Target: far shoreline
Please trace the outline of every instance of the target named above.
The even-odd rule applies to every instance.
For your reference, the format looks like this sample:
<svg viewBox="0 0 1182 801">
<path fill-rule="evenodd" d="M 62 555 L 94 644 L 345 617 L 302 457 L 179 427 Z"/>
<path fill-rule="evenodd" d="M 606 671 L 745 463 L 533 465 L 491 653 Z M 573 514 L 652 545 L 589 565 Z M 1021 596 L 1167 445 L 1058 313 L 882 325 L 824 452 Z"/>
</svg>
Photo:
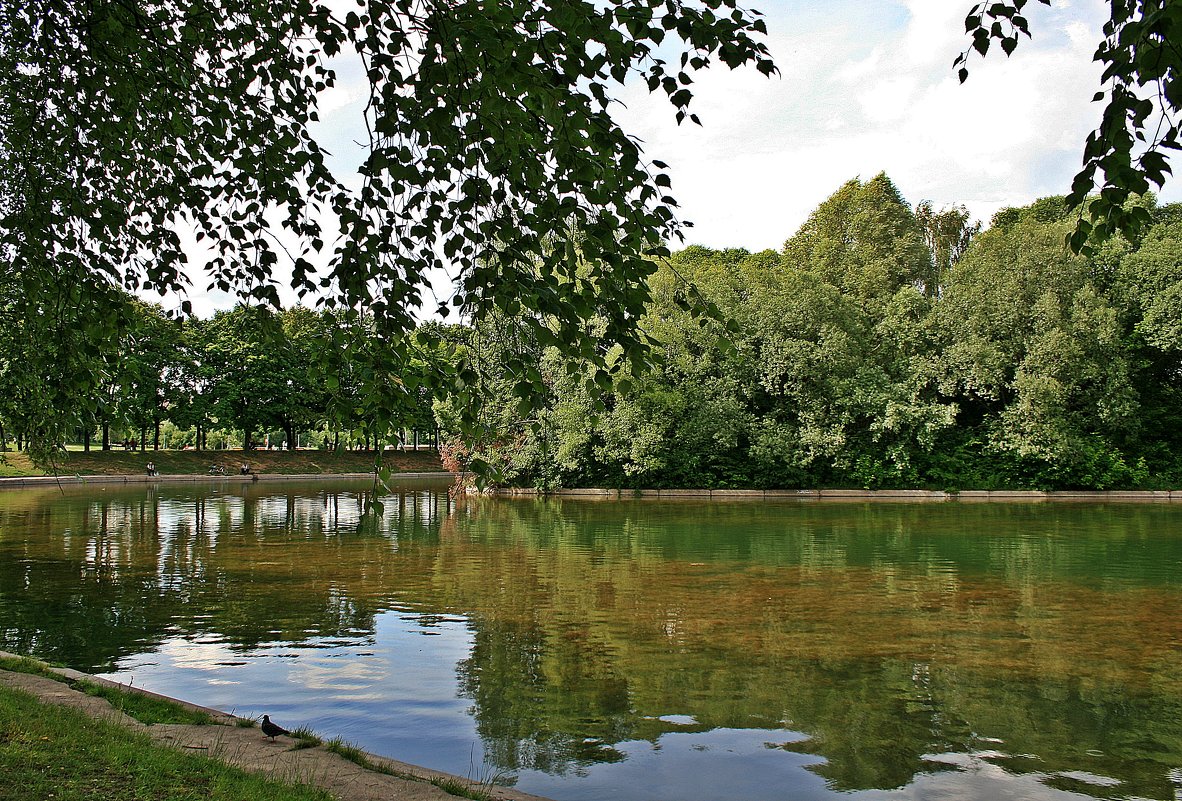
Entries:
<svg viewBox="0 0 1182 801">
<path fill-rule="evenodd" d="M 1156 502 L 1161 503 L 1182 502 L 1182 490 L 1092 490 L 1088 491 L 988 490 L 947 491 L 914 489 L 788 489 L 784 490 L 728 489 L 624 489 L 577 488 L 542 491 L 532 489 L 502 488 L 489 491 L 491 495 L 510 498 L 557 497 L 596 500 L 670 500 L 703 499 L 729 501 L 863 502 L 868 501 L 898 503 L 958 502 Z"/>
<path fill-rule="evenodd" d="M 570 488 L 547 490 L 528 488 L 499 487 L 470 493 L 473 497 L 488 496 L 511 499 L 533 499 L 556 498 L 604 501 L 655 500 L 708 500 L 734 502 L 757 501 L 927 503 L 967 502 L 1022 503 L 1060 502 L 1107 503 L 1182 503 L 1182 490 L 987 490 L 863 489 L 721 489 L 699 488 L 657 489 Z M 83 474 L 0 477 L 0 490 L 53 486 L 79 487 L 105 485 L 143 486 L 165 484 L 246 485 L 258 483 L 286 483 L 348 481 L 374 481 L 376 470 L 366 472 L 262 473 L 216 475 L 200 474 L 165 474 L 152 476 L 136 474 Z M 393 471 L 390 480 L 446 480 L 455 483 L 461 474 L 440 469 Z"/>
</svg>

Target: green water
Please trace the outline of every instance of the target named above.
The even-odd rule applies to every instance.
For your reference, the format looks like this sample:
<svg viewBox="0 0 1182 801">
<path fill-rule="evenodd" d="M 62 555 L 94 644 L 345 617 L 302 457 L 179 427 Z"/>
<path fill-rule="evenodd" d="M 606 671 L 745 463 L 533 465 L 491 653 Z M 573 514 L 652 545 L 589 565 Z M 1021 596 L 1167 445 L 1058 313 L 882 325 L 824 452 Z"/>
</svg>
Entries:
<svg viewBox="0 0 1182 801">
<path fill-rule="evenodd" d="M 31 490 L 0 492 L 0 646 L 205 703 L 341 736 L 370 750 L 464 775 L 496 775 L 522 789 L 560 799 L 824 799 L 852 793 L 860 798 L 1182 798 L 1182 505 L 1002 505 L 449 499 L 442 485 L 417 482 L 389 497 L 381 524 L 358 528 L 365 485 L 164 486 L 154 489 Z"/>
</svg>

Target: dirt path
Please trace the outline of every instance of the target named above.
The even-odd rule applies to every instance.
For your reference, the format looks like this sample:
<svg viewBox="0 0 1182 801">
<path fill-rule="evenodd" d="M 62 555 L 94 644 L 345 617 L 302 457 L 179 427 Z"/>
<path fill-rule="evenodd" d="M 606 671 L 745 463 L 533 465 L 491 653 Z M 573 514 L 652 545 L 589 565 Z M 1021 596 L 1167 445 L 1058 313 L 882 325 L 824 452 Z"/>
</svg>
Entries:
<svg viewBox="0 0 1182 801">
<path fill-rule="evenodd" d="M 85 694 L 60 681 L 37 675 L 0 670 L 0 685 L 28 692 L 44 702 L 71 707 L 94 717 L 104 718 L 149 735 L 156 743 L 215 758 L 240 768 L 290 782 L 300 782 L 322 787 L 342 801 L 456 801 L 456 796 L 429 782 L 433 779 L 451 780 L 499 801 L 547 801 L 541 798 L 506 788 L 478 784 L 469 780 L 375 755 L 365 755 L 371 762 L 400 774 L 395 776 L 368 769 L 327 750 L 322 746 L 292 750 L 295 740 L 281 736 L 271 742 L 259 729 L 240 726 L 233 715 L 168 698 L 185 707 L 206 712 L 215 721 L 208 725 L 163 724 L 145 725 L 114 708 L 104 699 Z M 49 668 L 69 680 L 81 679 L 151 696 L 155 694 L 66 669 Z"/>
</svg>

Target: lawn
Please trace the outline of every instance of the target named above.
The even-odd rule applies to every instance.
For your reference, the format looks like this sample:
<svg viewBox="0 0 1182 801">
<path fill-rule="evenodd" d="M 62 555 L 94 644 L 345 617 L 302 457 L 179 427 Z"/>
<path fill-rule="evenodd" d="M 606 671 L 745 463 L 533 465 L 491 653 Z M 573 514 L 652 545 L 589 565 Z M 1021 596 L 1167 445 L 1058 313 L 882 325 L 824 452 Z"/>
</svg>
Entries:
<svg viewBox="0 0 1182 801">
<path fill-rule="evenodd" d="M 27 801 L 31 799 L 53 799 L 57 801 L 161 801 L 242 801 L 332 801 L 332 797 L 322 790 L 275 782 L 203 757 L 186 754 L 153 744 L 146 735 L 88 717 L 77 710 L 42 704 L 26 693 L 0 686 L 0 801 Z"/>
<path fill-rule="evenodd" d="M 92 450 L 88 452 L 70 451 L 61 455 L 54 470 L 41 470 L 34 466 L 25 453 L 12 451 L 0 453 L 0 477 L 33 476 L 57 473 L 61 475 L 145 475 L 147 462 L 152 461 L 161 475 L 201 475 L 207 473 L 211 464 L 221 465 L 227 474 L 237 474 L 244 460 L 255 473 L 280 474 L 327 474 L 373 472 L 377 453 L 373 451 L 334 451 L 312 450 L 280 451 L 179 451 L 171 450 L 124 451 L 120 449 L 110 451 Z M 416 452 L 385 451 L 381 455 L 383 465 L 396 472 L 429 472 L 442 470 L 438 455 L 435 451 L 421 450 Z"/>
</svg>

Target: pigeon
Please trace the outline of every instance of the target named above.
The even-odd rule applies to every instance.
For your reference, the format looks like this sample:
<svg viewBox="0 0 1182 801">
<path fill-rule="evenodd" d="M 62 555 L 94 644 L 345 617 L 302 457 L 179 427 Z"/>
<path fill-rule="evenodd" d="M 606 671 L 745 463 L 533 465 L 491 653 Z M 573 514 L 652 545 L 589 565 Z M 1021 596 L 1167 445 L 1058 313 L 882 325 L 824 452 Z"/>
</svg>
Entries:
<svg viewBox="0 0 1182 801">
<path fill-rule="evenodd" d="M 290 732 L 282 727 L 270 721 L 269 716 L 264 714 L 261 725 L 262 732 L 273 741 L 276 736 L 281 735 L 285 735 L 290 736 Z"/>
</svg>

